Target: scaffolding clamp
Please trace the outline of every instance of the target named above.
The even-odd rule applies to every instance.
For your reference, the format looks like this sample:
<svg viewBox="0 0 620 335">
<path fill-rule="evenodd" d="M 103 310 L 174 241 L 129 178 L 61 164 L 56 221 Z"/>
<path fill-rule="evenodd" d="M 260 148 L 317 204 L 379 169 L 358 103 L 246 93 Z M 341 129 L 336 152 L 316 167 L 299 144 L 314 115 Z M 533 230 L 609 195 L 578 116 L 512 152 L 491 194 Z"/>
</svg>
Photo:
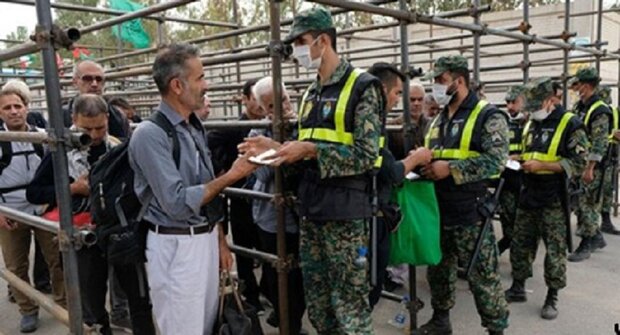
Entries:
<svg viewBox="0 0 620 335">
<path fill-rule="evenodd" d="M 292 55 L 293 50 L 291 45 L 284 44 L 282 41 L 276 41 L 272 40 L 266 48 L 271 58 L 272 57 L 276 57 L 278 56 L 284 58 L 282 59 L 286 59 L 291 55 Z"/>
<path fill-rule="evenodd" d="M 46 47 L 48 42 L 52 42 L 54 49 L 67 49 L 69 50 L 73 48 L 73 43 L 79 40 L 81 35 L 80 31 L 76 28 L 62 29 L 56 25 L 52 25 L 51 30 L 47 30 L 41 25 L 37 25 L 34 34 L 29 37 L 33 41 L 42 49 Z"/>
<path fill-rule="evenodd" d="M 573 34 L 572 34 L 569 32 L 565 30 L 560 34 L 560 38 L 566 42 L 571 38 Z"/>
<path fill-rule="evenodd" d="M 528 23 L 530 22 L 522 21 L 521 21 L 518 27 L 518 30 L 524 34 L 528 34 L 530 29 L 533 27 Z"/>
</svg>

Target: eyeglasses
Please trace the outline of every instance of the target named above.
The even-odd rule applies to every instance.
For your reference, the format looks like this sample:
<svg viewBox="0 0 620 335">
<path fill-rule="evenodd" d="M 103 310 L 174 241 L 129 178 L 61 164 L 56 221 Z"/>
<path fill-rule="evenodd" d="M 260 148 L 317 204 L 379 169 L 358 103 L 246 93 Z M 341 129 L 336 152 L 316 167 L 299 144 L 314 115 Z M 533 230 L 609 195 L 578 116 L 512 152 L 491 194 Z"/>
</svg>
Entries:
<svg viewBox="0 0 620 335">
<path fill-rule="evenodd" d="M 83 82 L 91 83 L 94 81 L 98 81 L 96 82 L 101 83 L 105 81 L 105 79 L 103 76 L 93 75 L 85 75 L 80 78 Z"/>
</svg>

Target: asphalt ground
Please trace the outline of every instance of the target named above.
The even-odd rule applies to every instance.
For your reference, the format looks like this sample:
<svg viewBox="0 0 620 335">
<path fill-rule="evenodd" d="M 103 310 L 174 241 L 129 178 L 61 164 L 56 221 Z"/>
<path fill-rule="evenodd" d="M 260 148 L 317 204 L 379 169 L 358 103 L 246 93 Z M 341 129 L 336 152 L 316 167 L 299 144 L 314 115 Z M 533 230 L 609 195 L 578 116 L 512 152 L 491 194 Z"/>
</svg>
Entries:
<svg viewBox="0 0 620 335">
<path fill-rule="evenodd" d="M 544 302 L 546 291 L 543 274 L 544 247 L 541 243 L 534 267 L 534 277 L 527 281 L 528 302 L 510 305 L 510 325 L 505 333 L 516 335 L 582 335 L 615 335 L 614 325 L 620 322 L 620 236 L 605 235 L 608 244 L 605 249 L 595 252 L 590 259 L 580 263 L 568 263 L 568 286 L 559 293 L 559 315 L 556 320 L 548 321 L 540 318 L 540 310 Z M 455 335 L 471 335 L 486 334 L 480 323 L 467 282 L 459 280 L 457 284 L 457 302 L 450 314 Z M 399 303 L 382 299 L 376 307 L 372 315 L 375 333 L 379 335 L 398 334 L 405 334 L 406 330 L 396 329 L 387 323 L 400 309 Z M 0 286 L 0 334 L 19 334 L 19 324 L 20 316 L 16 305 L 7 302 L 7 286 L 3 282 Z M 430 318 L 431 314 L 429 289 L 426 280 L 426 269 L 420 266 L 417 270 L 417 285 L 419 297 L 425 302 L 426 307 L 418 313 L 418 321 L 421 325 Z M 68 333 L 67 328 L 51 317 L 46 311 L 42 310 L 40 314 L 40 327 L 36 334 L 64 335 Z M 511 285 L 510 266 L 508 253 L 504 253 L 499 261 L 503 287 L 507 289 Z M 278 334 L 277 330 L 267 325 L 264 320 L 271 310 L 267 309 L 265 315 L 261 317 L 265 334 Z M 315 334 L 310 324 L 306 318 L 304 328 Z M 407 288 L 403 287 L 394 292 L 398 294 L 407 294 Z M 620 227 L 620 218 L 612 218 L 616 225 Z M 579 238 L 574 237 L 574 245 L 578 246 Z M 499 232 L 499 226 L 496 222 L 494 231 Z"/>
</svg>

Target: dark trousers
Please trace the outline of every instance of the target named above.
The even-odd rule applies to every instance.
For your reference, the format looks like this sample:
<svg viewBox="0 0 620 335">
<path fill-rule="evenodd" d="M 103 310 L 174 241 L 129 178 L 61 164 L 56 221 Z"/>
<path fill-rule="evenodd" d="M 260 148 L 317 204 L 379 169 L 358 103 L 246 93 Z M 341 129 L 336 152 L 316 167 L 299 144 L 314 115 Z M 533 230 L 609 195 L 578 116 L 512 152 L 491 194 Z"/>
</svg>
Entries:
<svg viewBox="0 0 620 335">
<path fill-rule="evenodd" d="M 39 289 L 50 288 L 50 275 L 47 262 L 46 263 L 38 241 L 35 238 L 35 251 L 33 271 L 33 276 L 34 288 Z"/>
<path fill-rule="evenodd" d="M 299 334 L 302 324 L 302 318 L 305 311 L 305 301 L 303 287 L 303 280 L 301 268 L 297 267 L 290 270 L 288 274 L 288 306 L 290 334 Z M 263 262 L 262 275 L 266 288 L 266 296 L 273 306 L 275 312 L 279 317 L 278 290 L 278 272 L 269 264 Z M 277 254 L 277 234 L 270 233 L 258 228 L 260 243 L 260 250 L 272 254 Z M 286 248 L 287 254 L 292 254 L 295 259 L 299 260 L 299 234 L 290 234 L 286 233 Z"/>
<path fill-rule="evenodd" d="M 230 198 L 230 214 L 229 216 L 233 242 L 236 245 L 251 249 L 258 249 L 257 228 L 252 219 L 251 205 L 246 199 Z M 236 258 L 239 278 L 244 284 L 243 296 L 253 304 L 258 302 L 260 292 L 257 280 L 254 274 L 254 259 L 241 256 Z"/>
<path fill-rule="evenodd" d="M 109 272 L 108 277 L 110 289 L 110 304 L 111 308 L 110 317 L 112 321 L 125 319 L 129 317 L 128 304 L 127 297 L 120 284 L 117 276 L 113 266 L 109 266 Z"/>
<path fill-rule="evenodd" d="M 390 238 L 388 228 L 382 217 L 377 217 L 377 243 L 376 247 L 377 257 L 377 267 L 376 265 L 377 280 L 376 285 L 372 287 L 369 296 L 369 301 L 371 309 L 376 305 L 380 298 L 384 283 L 389 259 L 390 247 Z M 375 252 L 372 249 L 371 252 Z M 369 241 L 371 240 L 369 236 Z"/>
<path fill-rule="evenodd" d="M 108 314 L 105 308 L 108 278 L 108 265 L 101 250 L 96 246 L 83 248 L 77 251 L 80 290 L 85 324 L 91 325 L 101 325 L 101 334 L 111 335 Z M 114 266 L 114 271 L 121 287 L 127 295 L 133 330 L 133 334 L 156 335 L 152 315 L 152 306 L 150 301 L 144 265 L 140 265 Z"/>
</svg>

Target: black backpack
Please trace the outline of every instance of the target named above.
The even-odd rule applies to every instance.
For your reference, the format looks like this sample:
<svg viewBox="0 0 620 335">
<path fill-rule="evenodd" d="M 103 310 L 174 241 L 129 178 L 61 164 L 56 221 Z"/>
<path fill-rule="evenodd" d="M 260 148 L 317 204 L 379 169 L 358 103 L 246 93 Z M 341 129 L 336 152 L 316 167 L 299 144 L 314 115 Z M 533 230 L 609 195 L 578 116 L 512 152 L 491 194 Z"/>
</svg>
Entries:
<svg viewBox="0 0 620 335">
<path fill-rule="evenodd" d="M 96 232 L 99 247 L 103 250 L 110 264 L 136 264 L 146 261 L 144 252 L 146 241 L 146 234 L 148 227 L 140 224 L 152 196 L 152 192 L 143 206 L 139 200 L 134 190 L 134 172 L 129 163 L 129 139 L 112 148 L 92 166 L 89 177 L 91 214 L 93 222 L 96 226 Z M 180 145 L 175 129 L 168 119 L 159 111 L 155 111 L 147 120 L 154 123 L 164 130 L 173 143 L 173 158 L 178 169 L 180 161 Z"/>
</svg>

